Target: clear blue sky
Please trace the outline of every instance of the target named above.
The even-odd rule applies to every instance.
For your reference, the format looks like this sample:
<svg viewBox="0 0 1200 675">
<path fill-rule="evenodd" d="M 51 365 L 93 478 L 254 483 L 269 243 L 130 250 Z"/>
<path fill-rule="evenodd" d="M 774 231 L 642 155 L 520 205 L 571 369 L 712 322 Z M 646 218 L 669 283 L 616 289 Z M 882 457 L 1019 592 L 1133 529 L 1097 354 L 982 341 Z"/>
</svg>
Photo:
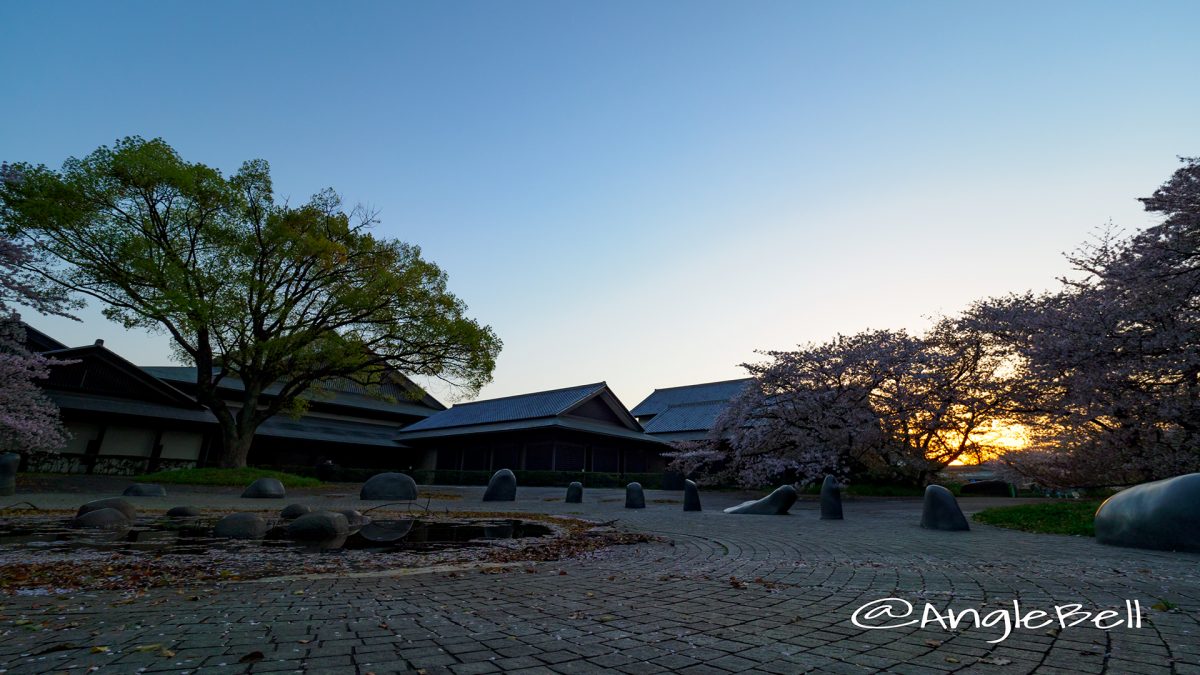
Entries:
<svg viewBox="0 0 1200 675">
<path fill-rule="evenodd" d="M 678 2 L 0 2 L 0 158 L 56 165 L 124 135 L 162 136 L 186 157 L 231 172 L 249 157 L 270 160 L 278 192 L 298 202 L 327 185 L 382 212 L 378 233 L 414 242 L 450 273 L 451 287 L 506 343 L 486 398 L 606 379 L 628 406 L 656 388 L 739 376 L 754 353 L 872 327 L 922 328 L 931 314 L 955 311 L 977 297 L 1051 285 L 1067 269 L 1060 256 L 1110 219 L 1129 229 L 1148 224 L 1134 198 L 1148 194 L 1177 167 L 1177 155 L 1200 155 L 1200 2 L 702 2 Z M 110 347 L 140 364 L 168 363 L 167 337 L 126 333 L 91 309 L 82 325 L 30 316 L 33 323 L 73 345 L 104 337 Z"/>
</svg>

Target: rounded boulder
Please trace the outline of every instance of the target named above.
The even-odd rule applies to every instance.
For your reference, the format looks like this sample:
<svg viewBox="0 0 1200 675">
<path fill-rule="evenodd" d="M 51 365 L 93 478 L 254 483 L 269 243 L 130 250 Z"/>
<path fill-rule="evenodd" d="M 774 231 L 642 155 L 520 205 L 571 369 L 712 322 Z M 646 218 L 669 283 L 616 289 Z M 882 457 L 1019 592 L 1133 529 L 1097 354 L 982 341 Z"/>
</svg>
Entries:
<svg viewBox="0 0 1200 675">
<path fill-rule="evenodd" d="M 269 477 L 264 477 L 256 480 L 243 491 L 241 498 L 274 498 L 281 499 L 286 496 L 286 489 L 278 479 Z"/>
<path fill-rule="evenodd" d="M 96 500 L 86 503 L 79 507 L 76 516 L 82 516 L 89 512 L 104 509 L 114 509 L 122 513 L 128 521 L 134 521 L 137 517 L 137 510 L 132 504 L 124 499 L 115 497 Z"/>
<path fill-rule="evenodd" d="M 122 512 L 113 508 L 103 508 L 86 512 L 73 519 L 72 526 L 78 528 L 120 530 L 128 529 L 131 523 Z"/>
<path fill-rule="evenodd" d="M 349 531 L 349 524 L 345 515 L 335 512 L 321 511 L 303 515 L 288 524 L 286 530 L 289 538 L 305 541 L 323 541 L 345 536 Z"/>
<path fill-rule="evenodd" d="M 135 483 L 127 487 L 123 492 L 123 496 L 132 497 L 166 497 L 166 491 L 163 486 L 156 484 Z"/>
<path fill-rule="evenodd" d="M 264 537 L 268 529 L 267 523 L 260 515 L 255 513 L 242 512 L 227 515 L 215 524 L 213 531 L 213 537 L 220 538 L 247 540 L 260 539 Z"/>
<path fill-rule="evenodd" d="M 413 478 L 403 473 L 389 472 L 374 475 L 364 483 L 360 491 L 360 500 L 380 500 L 409 501 L 417 499 L 418 493 L 417 486 Z"/>
</svg>

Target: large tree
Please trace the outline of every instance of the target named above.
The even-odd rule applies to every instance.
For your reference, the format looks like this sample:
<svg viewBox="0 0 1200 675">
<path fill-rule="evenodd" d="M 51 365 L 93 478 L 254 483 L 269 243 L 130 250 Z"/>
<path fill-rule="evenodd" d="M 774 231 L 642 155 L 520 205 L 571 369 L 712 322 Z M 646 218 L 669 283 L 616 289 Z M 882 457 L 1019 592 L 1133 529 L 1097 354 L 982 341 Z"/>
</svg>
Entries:
<svg viewBox="0 0 1200 675">
<path fill-rule="evenodd" d="M 412 245 L 371 235 L 372 215 L 361 209 L 343 210 L 338 195 L 327 190 L 296 207 L 275 200 L 267 162 L 253 159 L 229 178 L 203 164 L 186 162 L 165 141 L 131 137 L 65 162 L 61 170 L 23 163 L 12 164 L 0 189 L 0 224 L 34 254 L 20 267 L 74 293 L 102 301 L 106 316 L 127 326 L 167 332 L 179 357 L 196 366 L 196 398 L 211 409 L 222 428 L 222 466 L 244 466 L 256 428 L 274 414 L 297 409 L 325 382 L 344 377 L 372 386 L 389 370 L 440 378 L 472 394 L 490 381 L 501 343 L 492 330 L 467 317 L 465 304 L 447 290 L 447 275 Z M 228 404 L 217 392 L 226 378 L 240 379 L 240 400 Z"/>
<path fill-rule="evenodd" d="M 982 335 L 957 320 L 942 319 L 923 337 L 900 331 L 868 331 L 789 351 L 766 352 L 767 361 L 744 365 L 755 378 L 719 419 L 706 443 L 687 445 L 673 455 L 676 467 L 688 471 L 717 466 L 716 480 L 732 479 L 747 485 L 761 485 L 786 475 L 807 483 L 831 474 L 847 478 L 871 478 L 920 484 L 954 460 L 985 457 L 993 450 L 994 426 L 1002 421 L 1013 382 L 1007 375 L 1002 353 L 990 347 Z"/>
<path fill-rule="evenodd" d="M 1110 229 L 1069 258 L 1078 272 L 1056 291 L 1040 294 L 1027 293 L 977 302 L 964 317 L 1009 352 L 1021 378 L 1031 384 L 1014 399 L 1014 409 L 1033 436 L 1031 448 L 1007 453 L 1003 462 L 1023 478 L 1054 486 L 1112 486 L 1162 478 L 1200 469 L 1200 161 L 1186 158 L 1182 167 L 1150 197 L 1141 199 L 1147 211 L 1163 216 L 1158 224 L 1123 238 Z"/>
</svg>

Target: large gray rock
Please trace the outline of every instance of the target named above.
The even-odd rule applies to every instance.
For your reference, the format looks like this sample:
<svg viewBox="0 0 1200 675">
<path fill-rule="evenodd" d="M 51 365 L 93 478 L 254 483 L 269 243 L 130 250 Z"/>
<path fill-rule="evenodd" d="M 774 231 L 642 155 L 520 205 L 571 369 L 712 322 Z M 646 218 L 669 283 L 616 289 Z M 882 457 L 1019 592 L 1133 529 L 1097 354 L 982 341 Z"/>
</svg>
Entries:
<svg viewBox="0 0 1200 675">
<path fill-rule="evenodd" d="M 786 515 L 791 507 L 797 500 L 797 492 L 793 486 L 785 485 L 778 488 L 767 496 L 758 500 L 747 501 L 737 506 L 724 509 L 724 513 L 737 514 L 776 515 Z"/>
<path fill-rule="evenodd" d="M 512 471 L 508 469 L 500 469 L 491 478 L 486 489 L 483 497 L 483 501 L 515 501 L 516 495 L 516 478 Z"/>
<path fill-rule="evenodd" d="M 346 516 L 341 513 L 323 511 L 303 515 L 288 524 L 286 531 L 289 538 L 305 541 L 320 541 L 333 539 L 344 536 L 349 532 L 349 525 Z"/>
<path fill-rule="evenodd" d="M 690 479 L 684 481 L 684 485 L 683 489 L 684 493 L 683 511 L 702 511 L 698 487 L 696 483 Z"/>
<path fill-rule="evenodd" d="M 638 509 L 645 509 L 645 499 L 643 489 L 639 482 L 630 482 L 626 488 L 626 495 L 625 508 Z"/>
<path fill-rule="evenodd" d="M 0 454 L 0 496 L 6 496 L 15 494 L 15 480 L 20 462 L 20 454 L 6 452 Z"/>
<path fill-rule="evenodd" d="M 1101 544 L 1162 550 L 1200 552 L 1200 473 L 1194 473 L 1137 485 L 1120 492 L 1103 502 L 1097 511 L 1094 522 L 1096 540 Z"/>
<path fill-rule="evenodd" d="M 142 497 L 166 497 L 166 490 L 161 485 L 153 484 L 136 483 L 127 487 L 123 492 L 123 496 Z"/>
<path fill-rule="evenodd" d="M 268 529 L 266 521 L 257 513 L 242 512 L 228 515 L 217 522 L 213 530 L 213 536 L 219 538 L 239 539 L 243 540 L 262 539 Z"/>
<path fill-rule="evenodd" d="M 282 483 L 276 478 L 264 477 L 256 480 L 243 491 L 241 498 L 276 498 L 283 499 L 286 495 L 286 490 Z"/>
<path fill-rule="evenodd" d="M 569 484 L 565 499 L 565 503 L 582 503 L 583 487 L 581 482 L 576 481 Z"/>
<path fill-rule="evenodd" d="M 378 500 L 409 501 L 417 499 L 418 493 L 416 482 L 409 476 L 402 473 L 389 472 L 374 475 L 364 483 L 360 491 L 360 500 Z"/>
<path fill-rule="evenodd" d="M 295 503 L 285 506 L 280 513 L 280 517 L 286 520 L 293 520 L 316 510 L 314 507 L 304 504 Z"/>
<path fill-rule="evenodd" d="M 820 494 L 820 519 L 843 519 L 843 513 L 841 497 L 840 486 L 835 478 L 831 475 L 827 475 L 824 480 Z"/>
<path fill-rule="evenodd" d="M 970 529 L 967 521 L 960 508 L 954 495 L 945 487 L 938 485 L 929 485 L 925 490 L 922 515 L 920 524 L 922 528 L 949 531 L 965 531 Z"/>
<path fill-rule="evenodd" d="M 84 528 L 118 530 L 124 530 L 129 528 L 131 523 L 121 511 L 113 508 L 104 508 L 89 511 L 72 519 L 72 527 L 79 528 Z"/>
<path fill-rule="evenodd" d="M 111 508 L 121 512 L 128 520 L 132 521 L 137 518 L 137 512 L 135 507 L 129 502 L 121 498 L 115 497 L 96 500 L 86 503 L 79 507 L 76 516 L 78 517 L 92 511 Z"/>
<path fill-rule="evenodd" d="M 202 516 L 202 511 L 196 507 L 188 506 L 178 506 L 168 510 L 165 515 L 170 518 L 196 518 Z"/>
</svg>

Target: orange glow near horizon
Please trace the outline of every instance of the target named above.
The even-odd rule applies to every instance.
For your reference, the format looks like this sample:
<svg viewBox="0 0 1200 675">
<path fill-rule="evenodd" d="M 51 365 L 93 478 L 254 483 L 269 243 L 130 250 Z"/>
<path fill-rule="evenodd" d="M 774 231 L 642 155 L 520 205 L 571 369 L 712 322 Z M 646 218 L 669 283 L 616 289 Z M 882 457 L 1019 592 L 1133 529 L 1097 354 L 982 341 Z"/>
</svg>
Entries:
<svg viewBox="0 0 1200 675">
<path fill-rule="evenodd" d="M 971 435 L 980 446 L 991 448 L 999 452 L 1022 449 L 1030 446 L 1030 441 L 1027 428 L 1021 424 L 996 421 L 986 428 L 978 430 Z M 972 457 L 956 459 L 949 465 L 954 466 L 973 465 L 979 463 Z"/>
</svg>

